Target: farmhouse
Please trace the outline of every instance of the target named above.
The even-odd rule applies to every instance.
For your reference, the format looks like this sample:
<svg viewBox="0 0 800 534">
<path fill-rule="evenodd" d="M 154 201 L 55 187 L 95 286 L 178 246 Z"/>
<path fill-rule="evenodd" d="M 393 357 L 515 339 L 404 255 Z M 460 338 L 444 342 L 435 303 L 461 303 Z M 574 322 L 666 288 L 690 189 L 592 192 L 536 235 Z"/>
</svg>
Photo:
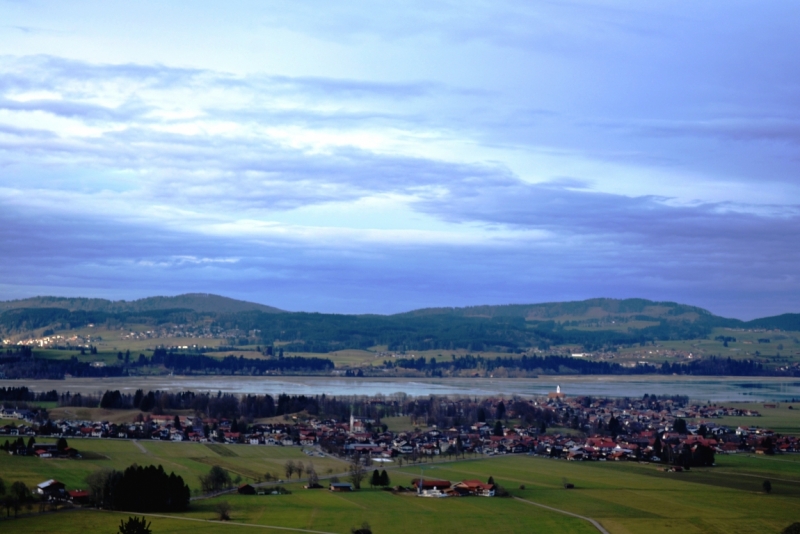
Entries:
<svg viewBox="0 0 800 534">
<path fill-rule="evenodd" d="M 65 488 L 65 484 L 54 479 L 50 479 L 37 485 L 37 493 L 50 499 L 57 499 L 64 498 L 66 494 Z"/>
<path fill-rule="evenodd" d="M 478 480 L 466 480 L 453 485 L 453 489 L 464 495 L 463 494 L 487 497 L 495 497 L 495 484 L 485 484 Z"/>
</svg>

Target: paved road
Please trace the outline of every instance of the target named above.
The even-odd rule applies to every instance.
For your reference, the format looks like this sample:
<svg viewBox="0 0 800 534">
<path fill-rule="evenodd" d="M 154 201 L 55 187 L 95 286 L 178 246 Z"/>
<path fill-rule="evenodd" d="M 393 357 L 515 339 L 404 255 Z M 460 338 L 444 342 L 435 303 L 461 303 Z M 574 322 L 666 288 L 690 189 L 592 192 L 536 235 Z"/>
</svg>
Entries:
<svg viewBox="0 0 800 534">
<path fill-rule="evenodd" d="M 583 516 L 560 509 L 555 508 L 528 500 L 517 497 L 512 497 L 519 501 L 563 514 L 584 520 L 592 524 L 597 530 L 603 534 L 608 534 L 610 533 L 595 520 L 591 518 Z"/>
</svg>

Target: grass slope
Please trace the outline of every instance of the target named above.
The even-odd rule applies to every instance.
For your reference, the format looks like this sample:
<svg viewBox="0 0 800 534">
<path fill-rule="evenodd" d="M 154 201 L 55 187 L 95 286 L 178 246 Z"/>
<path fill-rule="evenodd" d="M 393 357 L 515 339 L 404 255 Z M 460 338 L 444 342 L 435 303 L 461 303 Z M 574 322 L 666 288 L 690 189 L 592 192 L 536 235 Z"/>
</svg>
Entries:
<svg viewBox="0 0 800 534">
<path fill-rule="evenodd" d="M 665 473 L 656 466 L 633 463 L 576 463 L 525 456 L 514 456 L 407 467 L 389 472 L 393 483 L 406 485 L 424 469 L 424 476 L 454 480 L 471 479 L 485 480 L 492 476 L 515 496 L 596 519 L 613 534 L 708 533 L 775 533 L 799 518 L 800 490 L 800 458 L 793 456 L 761 458 L 734 455 L 718 457 L 718 467 L 681 473 Z M 325 490 L 307 491 L 295 483 L 289 485 L 294 494 L 281 496 L 230 496 L 194 502 L 191 511 L 169 519 L 152 517 L 154 532 L 182 532 L 190 528 L 199 532 L 237 531 L 236 524 L 268 525 L 344 533 L 365 520 L 380 534 L 415 532 L 455 533 L 474 532 L 595 532 L 587 522 L 508 498 L 420 499 L 408 494 L 397 495 L 367 488 L 352 494 L 333 494 Z M 87 512 L 62 513 L 60 523 L 52 516 L 31 517 L 8 523 L 18 532 L 46 532 L 115 531 L 120 514 Z M 226 456 L 221 460 L 233 464 L 246 460 L 245 466 L 258 462 L 279 464 L 297 448 L 235 447 L 230 450 L 238 456 Z M 214 454 L 208 447 L 184 449 L 185 445 L 160 444 L 150 453 L 170 463 L 165 468 L 187 469 L 192 457 L 201 453 Z M 210 522 L 217 499 L 229 500 L 233 511 L 230 525 Z M 768 496 L 760 490 L 764 478 L 772 480 L 773 491 Z M 118 450 L 115 454 L 133 458 L 136 452 Z M 576 485 L 575 490 L 563 490 L 564 479 Z M 203 520 L 185 523 L 180 517 Z M 0 464 L 4 473 L 10 464 Z"/>
<path fill-rule="evenodd" d="M 143 440 L 136 442 L 126 440 L 70 439 L 69 445 L 89 455 L 92 459 L 71 460 L 61 459 L 41 459 L 33 457 L 18 457 L 0 454 L 0 476 L 7 481 L 21 480 L 31 487 L 47 479 L 54 478 L 66 484 L 68 489 L 76 489 L 85 487 L 85 478 L 89 473 L 102 468 L 122 470 L 135 463 L 141 465 L 162 465 L 167 472 L 174 472 L 182 477 L 192 490 L 199 489 L 198 475 L 207 473 L 212 465 L 219 465 L 229 470 L 234 478 L 238 473 L 245 482 L 251 482 L 269 472 L 278 478 L 284 478 L 284 465 L 287 460 L 300 461 L 307 465 L 311 461 L 321 476 L 331 470 L 338 473 L 347 470 L 343 462 L 326 457 L 309 457 L 296 447 L 272 447 L 241 445 L 215 445 L 211 447 L 198 443 L 178 443 Z M 49 441 L 40 438 L 37 442 L 44 443 Z"/>
</svg>

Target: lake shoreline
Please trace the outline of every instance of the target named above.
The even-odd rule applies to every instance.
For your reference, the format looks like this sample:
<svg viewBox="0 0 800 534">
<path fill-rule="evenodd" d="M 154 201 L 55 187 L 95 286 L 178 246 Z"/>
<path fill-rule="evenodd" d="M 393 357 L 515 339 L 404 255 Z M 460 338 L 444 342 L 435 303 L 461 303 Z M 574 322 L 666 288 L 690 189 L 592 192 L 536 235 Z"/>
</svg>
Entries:
<svg viewBox="0 0 800 534">
<path fill-rule="evenodd" d="M 62 380 L 0 380 L 0 387 L 27 387 L 33 391 L 50 391 L 95 394 L 110 390 L 133 392 L 137 389 L 145 390 L 215 392 L 261 395 L 268 394 L 275 396 L 281 393 L 300 395 L 367 396 L 400 394 L 415 397 L 434 395 L 447 396 L 505 396 L 540 397 L 556 390 L 558 385 L 567 396 L 624 397 L 638 398 L 645 394 L 666 395 L 684 395 L 694 400 L 717 402 L 781 402 L 800 398 L 800 379 L 780 377 L 636 376 L 598 375 L 541 375 L 536 378 L 359 378 L 304 376 L 259 377 L 245 376 L 191 376 L 116 377 L 110 378 L 70 378 Z"/>
</svg>

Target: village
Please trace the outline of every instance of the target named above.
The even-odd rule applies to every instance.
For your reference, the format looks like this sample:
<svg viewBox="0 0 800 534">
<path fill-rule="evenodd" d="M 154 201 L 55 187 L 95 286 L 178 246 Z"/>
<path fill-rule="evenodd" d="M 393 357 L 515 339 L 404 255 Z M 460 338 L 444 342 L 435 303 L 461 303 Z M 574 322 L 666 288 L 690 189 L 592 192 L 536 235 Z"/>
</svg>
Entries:
<svg viewBox="0 0 800 534">
<path fill-rule="evenodd" d="M 753 426 L 730 428 L 714 421 L 724 416 L 760 416 L 758 411 L 714 405 L 684 405 L 669 399 L 658 402 L 657 408 L 641 400 L 623 406 L 609 399 L 592 399 L 585 397 L 567 397 L 558 391 L 547 398 L 527 401 L 532 405 L 545 410 L 558 425 L 549 431 L 541 426 L 512 423 L 518 416 L 510 407 L 507 412 L 502 399 L 491 400 L 497 416 L 492 423 L 476 421 L 456 427 L 441 428 L 434 424 L 429 427 L 397 432 L 388 430 L 379 419 L 351 416 L 349 421 L 313 417 L 293 418 L 283 422 L 254 423 L 241 430 L 236 420 L 212 419 L 199 416 L 146 414 L 128 423 L 80 420 L 37 420 L 37 411 L 29 409 L 3 408 L 0 418 L 21 421 L 0 426 L 0 446 L 13 454 L 35 454 L 46 459 L 53 454 L 52 447 L 19 445 L 26 438 L 48 436 L 57 438 L 146 439 L 179 442 L 225 443 L 258 446 L 299 446 L 346 458 L 359 455 L 368 461 L 405 463 L 423 461 L 430 456 L 447 456 L 515 454 L 534 454 L 569 460 L 629 460 L 712 465 L 714 454 L 745 452 L 757 454 L 796 452 L 800 446 L 794 436 L 780 436 L 768 429 Z M 570 422 L 585 421 L 583 431 L 565 426 Z M 698 450 L 708 450 L 710 461 L 700 461 Z M 7 444 L 2 442 L 2 437 L 13 438 Z M 446 401 L 458 405 L 460 400 Z"/>
<path fill-rule="evenodd" d="M 43 462 L 92 459 L 92 451 L 81 453 L 81 444 L 91 440 L 137 440 L 138 448 L 150 441 L 169 442 L 168 448 L 182 447 L 184 442 L 201 443 L 213 448 L 223 444 L 238 447 L 294 447 L 309 457 L 309 462 L 331 458 L 339 461 L 344 474 L 329 469 L 323 486 L 315 471 L 308 468 L 306 489 L 326 489 L 332 492 L 358 492 L 362 480 L 397 493 L 426 498 L 471 497 L 500 497 L 509 493 L 490 477 L 487 481 L 470 478 L 453 481 L 424 473 L 437 463 L 497 457 L 529 456 L 569 462 L 635 462 L 651 464 L 659 470 L 674 473 L 715 466 L 715 455 L 771 455 L 798 452 L 800 444 L 795 436 L 784 436 L 760 426 L 726 426 L 719 421 L 725 417 L 752 417 L 755 423 L 762 416 L 758 411 L 734 406 L 692 404 L 679 397 L 628 399 L 570 397 L 558 390 L 545 397 L 524 400 L 503 398 L 481 399 L 480 421 L 451 426 L 422 423 L 417 414 L 406 414 L 407 430 L 390 430 L 380 417 L 352 416 L 344 420 L 300 413 L 248 424 L 234 418 L 212 418 L 202 415 L 140 413 L 130 422 L 51 419 L 31 405 L 23 409 L 6 405 L 0 411 L 0 449 L 12 456 L 35 456 Z M 93 504 L 93 493 L 84 486 L 71 488 L 56 478 L 58 469 L 30 489 L 41 507 L 82 506 Z M 284 480 L 270 474 L 250 480 L 238 479 L 224 490 L 245 495 L 277 495 L 290 492 Z M 420 476 L 402 485 L 389 486 L 387 468 L 419 469 Z M 470 399 L 438 398 L 440 407 L 451 412 L 470 407 Z M 530 409 L 545 415 L 550 424 L 525 424 L 524 411 Z M 361 400 L 368 405 L 386 403 L 387 399 L 367 397 Z M 353 465 L 362 475 L 357 481 L 353 476 Z M 292 473 L 286 461 L 286 477 L 290 482 Z M 564 489 L 571 489 L 574 485 L 564 480 Z M 580 428 L 568 428 L 570 421 Z M 764 410 L 775 406 L 764 404 Z"/>
</svg>

